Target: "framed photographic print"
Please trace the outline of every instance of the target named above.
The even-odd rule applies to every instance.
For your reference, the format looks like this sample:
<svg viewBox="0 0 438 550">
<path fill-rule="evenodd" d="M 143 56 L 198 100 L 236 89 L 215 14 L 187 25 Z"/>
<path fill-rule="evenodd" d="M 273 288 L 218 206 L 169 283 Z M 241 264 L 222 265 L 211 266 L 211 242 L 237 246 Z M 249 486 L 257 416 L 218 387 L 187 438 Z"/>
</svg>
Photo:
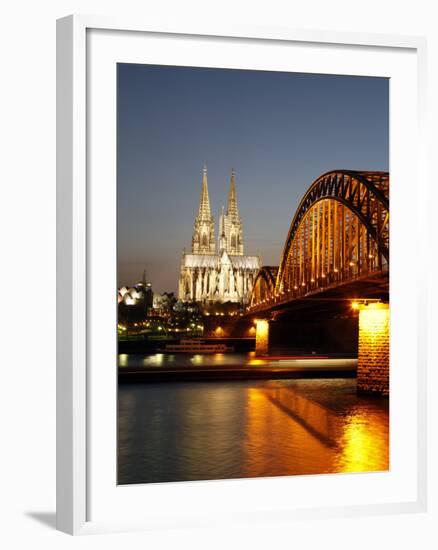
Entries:
<svg viewBox="0 0 438 550">
<path fill-rule="evenodd" d="M 70 533 L 186 525 L 207 525 L 230 520 L 273 519 L 420 510 L 425 507 L 425 365 L 421 306 L 426 292 L 420 274 L 423 188 L 422 134 L 424 42 L 417 38 L 276 30 L 154 29 L 131 22 L 72 16 L 58 21 L 58 431 L 58 528 Z"/>
</svg>

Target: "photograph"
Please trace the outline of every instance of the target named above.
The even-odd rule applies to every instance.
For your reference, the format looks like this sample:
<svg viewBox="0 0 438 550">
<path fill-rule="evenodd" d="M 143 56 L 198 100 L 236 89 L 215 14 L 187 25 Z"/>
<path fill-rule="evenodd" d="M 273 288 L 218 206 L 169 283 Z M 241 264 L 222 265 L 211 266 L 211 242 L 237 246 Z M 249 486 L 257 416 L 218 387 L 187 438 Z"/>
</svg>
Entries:
<svg viewBox="0 0 438 550">
<path fill-rule="evenodd" d="M 117 411 L 117 481 L 118 485 L 311 475 L 390 471 L 390 444 L 389 139 L 389 78 L 223 68 L 117 63 L 117 290 Z"/>
</svg>

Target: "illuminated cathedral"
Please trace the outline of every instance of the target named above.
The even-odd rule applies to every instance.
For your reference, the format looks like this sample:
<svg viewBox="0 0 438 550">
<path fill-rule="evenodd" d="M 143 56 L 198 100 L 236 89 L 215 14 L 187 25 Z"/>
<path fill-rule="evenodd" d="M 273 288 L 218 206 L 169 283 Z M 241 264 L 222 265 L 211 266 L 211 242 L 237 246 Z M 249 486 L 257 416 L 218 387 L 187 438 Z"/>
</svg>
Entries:
<svg viewBox="0 0 438 550">
<path fill-rule="evenodd" d="M 223 208 L 220 216 L 217 239 L 215 237 L 215 223 L 211 211 L 207 179 L 207 167 L 203 168 L 201 192 L 198 214 L 195 219 L 192 241 L 191 253 L 184 252 L 182 256 L 179 283 L 178 298 L 186 302 L 193 301 L 207 303 L 221 303 L 230 302 L 244 304 L 248 302 L 255 278 L 261 264 L 259 256 L 244 255 L 243 227 L 238 209 L 235 182 L 235 173 L 232 169 L 228 198 L 227 209 Z"/>
</svg>

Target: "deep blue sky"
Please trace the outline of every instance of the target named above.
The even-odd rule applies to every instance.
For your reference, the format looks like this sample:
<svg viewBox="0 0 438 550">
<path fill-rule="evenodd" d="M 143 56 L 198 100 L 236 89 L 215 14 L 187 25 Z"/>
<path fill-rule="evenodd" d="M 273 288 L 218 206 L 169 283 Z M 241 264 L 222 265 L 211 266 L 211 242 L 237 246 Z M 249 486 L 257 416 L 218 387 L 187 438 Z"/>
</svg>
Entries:
<svg viewBox="0 0 438 550">
<path fill-rule="evenodd" d="M 334 169 L 389 170 L 389 80 L 381 78 L 315 75 L 310 74 L 118 64 L 118 285 L 136 283 L 145 268 L 156 292 L 176 291 L 181 253 L 184 247 L 190 249 L 194 218 L 198 209 L 202 165 L 207 162 L 210 199 L 216 222 L 222 205 L 226 204 L 231 167 L 235 167 L 237 193 L 244 229 L 245 254 L 260 254 L 265 265 L 278 265 L 286 234 L 298 203 L 312 181 L 322 173 Z"/>
</svg>

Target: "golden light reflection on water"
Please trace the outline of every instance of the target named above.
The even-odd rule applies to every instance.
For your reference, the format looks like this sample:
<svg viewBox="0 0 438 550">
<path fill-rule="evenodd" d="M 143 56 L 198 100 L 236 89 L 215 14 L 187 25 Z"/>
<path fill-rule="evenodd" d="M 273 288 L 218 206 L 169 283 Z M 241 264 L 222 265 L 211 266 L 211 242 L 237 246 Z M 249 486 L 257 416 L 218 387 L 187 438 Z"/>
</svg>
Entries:
<svg viewBox="0 0 438 550">
<path fill-rule="evenodd" d="M 258 358 L 255 352 L 253 351 L 248 354 L 249 356 L 249 360 L 248 358 L 247 364 L 251 366 L 264 365 L 266 364 L 266 359 L 262 359 Z"/>
<path fill-rule="evenodd" d="M 290 414 L 285 406 L 275 402 L 275 391 L 250 388 L 248 392 L 247 420 L 243 454 L 245 475 L 250 477 L 301 474 L 322 473 L 329 471 L 332 460 L 332 450 L 321 439 L 310 434 L 305 425 L 301 423 Z"/>
<path fill-rule="evenodd" d="M 389 430 L 388 422 L 375 414 L 371 419 L 367 414 L 360 412 L 356 412 L 349 416 L 343 427 L 343 433 L 340 442 L 340 447 L 341 451 L 338 458 L 337 465 L 338 470 L 344 472 L 383 471 L 389 469 Z"/>
<path fill-rule="evenodd" d="M 251 476 L 349 472 L 383 471 L 389 468 L 389 440 L 388 415 L 383 411 L 363 410 L 359 407 L 354 408 L 345 415 L 335 411 L 307 397 L 292 387 L 249 388 L 247 392 L 247 419 L 244 449 L 246 475 Z M 274 435 L 281 434 L 281 441 Z"/>
<path fill-rule="evenodd" d="M 248 362 L 249 365 L 251 366 L 264 365 L 266 364 L 266 360 L 260 359 L 250 359 Z"/>
<path fill-rule="evenodd" d="M 389 467 L 389 420 L 387 400 L 357 396 L 353 380 L 321 380 L 166 384 L 158 387 L 145 385 L 122 386 L 119 390 L 119 478 L 121 483 L 197 480 L 268 476 L 383 471 Z"/>
</svg>

